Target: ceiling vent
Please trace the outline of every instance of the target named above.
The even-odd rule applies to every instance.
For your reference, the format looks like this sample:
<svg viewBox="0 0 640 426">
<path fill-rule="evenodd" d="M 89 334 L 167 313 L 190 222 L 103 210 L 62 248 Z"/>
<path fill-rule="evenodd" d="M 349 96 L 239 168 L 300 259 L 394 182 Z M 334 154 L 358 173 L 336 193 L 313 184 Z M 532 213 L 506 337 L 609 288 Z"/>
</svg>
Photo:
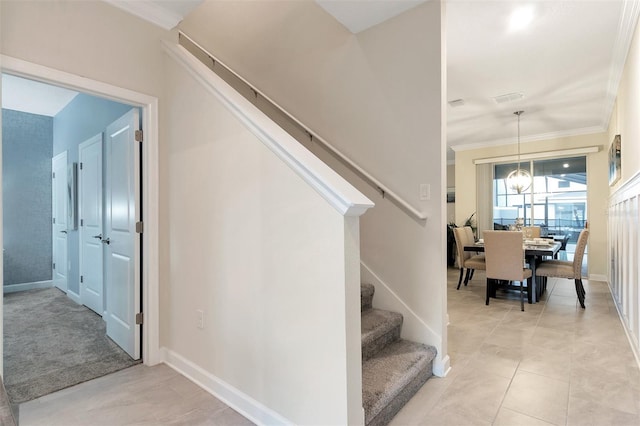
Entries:
<svg viewBox="0 0 640 426">
<path fill-rule="evenodd" d="M 448 102 L 449 105 L 453 108 L 460 107 L 464 105 L 465 103 L 463 99 L 456 99 Z"/>
<path fill-rule="evenodd" d="M 498 104 L 500 104 L 510 102 L 517 100 L 522 99 L 524 95 L 521 93 L 515 92 L 517 93 L 511 93 L 494 97 L 493 100 Z"/>
</svg>

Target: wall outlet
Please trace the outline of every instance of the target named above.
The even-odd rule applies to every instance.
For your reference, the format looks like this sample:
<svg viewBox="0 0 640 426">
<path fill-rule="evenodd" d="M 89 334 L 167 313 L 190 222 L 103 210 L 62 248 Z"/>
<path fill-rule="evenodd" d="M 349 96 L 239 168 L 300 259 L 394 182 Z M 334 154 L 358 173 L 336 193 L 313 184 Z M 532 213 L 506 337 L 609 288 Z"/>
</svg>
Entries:
<svg viewBox="0 0 640 426">
<path fill-rule="evenodd" d="M 419 197 L 421 201 L 426 201 L 430 200 L 430 184 L 420 184 L 419 187 Z"/>
<path fill-rule="evenodd" d="M 198 329 L 204 329 L 204 311 L 202 310 L 196 310 L 196 325 Z"/>
</svg>

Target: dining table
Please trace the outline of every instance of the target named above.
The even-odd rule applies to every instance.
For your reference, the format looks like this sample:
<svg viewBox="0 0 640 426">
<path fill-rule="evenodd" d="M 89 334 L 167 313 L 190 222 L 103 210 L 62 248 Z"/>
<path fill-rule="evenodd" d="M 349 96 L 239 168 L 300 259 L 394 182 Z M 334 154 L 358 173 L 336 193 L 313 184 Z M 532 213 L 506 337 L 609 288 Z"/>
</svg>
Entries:
<svg viewBox="0 0 640 426">
<path fill-rule="evenodd" d="M 537 303 L 546 289 L 546 281 L 536 276 L 536 266 L 545 258 L 555 258 L 563 243 L 550 239 L 535 239 L 533 240 L 524 240 L 523 245 L 525 260 L 529 265 L 532 272 L 532 276 L 531 283 L 532 287 L 530 293 L 529 303 Z M 471 245 L 466 245 L 463 251 L 480 252 L 484 252 L 484 242 L 480 240 Z"/>
</svg>

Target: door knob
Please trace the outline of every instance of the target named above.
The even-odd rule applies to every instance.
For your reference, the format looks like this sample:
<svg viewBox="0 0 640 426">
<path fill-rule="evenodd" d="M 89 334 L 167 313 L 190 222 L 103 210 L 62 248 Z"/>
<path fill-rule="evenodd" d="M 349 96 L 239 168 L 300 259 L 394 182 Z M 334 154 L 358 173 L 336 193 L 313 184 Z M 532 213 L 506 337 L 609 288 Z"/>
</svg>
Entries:
<svg viewBox="0 0 640 426">
<path fill-rule="evenodd" d="M 102 239 L 102 243 L 109 244 L 110 244 L 110 239 L 108 238 L 104 239 Z"/>
<path fill-rule="evenodd" d="M 102 234 L 97 235 L 94 236 L 92 237 L 100 240 L 102 240 Z"/>
</svg>

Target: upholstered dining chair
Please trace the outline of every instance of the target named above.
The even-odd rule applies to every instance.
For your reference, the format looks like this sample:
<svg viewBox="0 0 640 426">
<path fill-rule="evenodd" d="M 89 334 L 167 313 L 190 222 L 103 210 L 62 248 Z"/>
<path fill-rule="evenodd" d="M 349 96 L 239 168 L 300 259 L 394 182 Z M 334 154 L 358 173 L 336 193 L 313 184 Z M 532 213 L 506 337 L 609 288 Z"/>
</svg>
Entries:
<svg viewBox="0 0 640 426">
<path fill-rule="evenodd" d="M 459 290 L 463 277 L 465 267 L 467 270 L 464 282 L 465 286 L 466 286 L 473 273 L 476 269 L 485 270 L 485 261 L 483 255 L 473 255 L 473 252 L 464 251 L 464 246 L 474 244 L 473 232 L 470 227 L 459 227 L 453 229 L 456 242 L 460 272 L 457 288 Z M 471 238 L 469 238 L 469 231 L 471 234 Z"/>
<path fill-rule="evenodd" d="M 536 238 L 540 238 L 541 236 L 541 228 L 538 226 L 532 226 L 528 227 L 523 227 L 522 229 L 524 236 L 528 239 Z"/>
<path fill-rule="evenodd" d="M 549 260 L 541 262 L 536 268 L 536 276 L 543 277 L 552 277 L 574 279 L 576 292 L 579 301 L 582 308 L 585 308 L 584 300 L 586 295 L 582 281 L 582 264 L 589 234 L 588 229 L 583 229 L 578 238 L 573 261 Z"/>
<path fill-rule="evenodd" d="M 531 289 L 531 283 L 532 271 L 524 267 L 524 257 L 523 236 L 522 232 L 502 231 L 484 231 L 483 235 L 485 248 L 486 270 L 487 285 L 486 300 L 486 305 L 489 305 L 489 300 L 495 286 L 494 281 L 499 280 L 516 281 L 520 283 L 520 292 L 521 310 L 524 311 L 523 281 L 527 280 L 527 287 Z"/>
</svg>

